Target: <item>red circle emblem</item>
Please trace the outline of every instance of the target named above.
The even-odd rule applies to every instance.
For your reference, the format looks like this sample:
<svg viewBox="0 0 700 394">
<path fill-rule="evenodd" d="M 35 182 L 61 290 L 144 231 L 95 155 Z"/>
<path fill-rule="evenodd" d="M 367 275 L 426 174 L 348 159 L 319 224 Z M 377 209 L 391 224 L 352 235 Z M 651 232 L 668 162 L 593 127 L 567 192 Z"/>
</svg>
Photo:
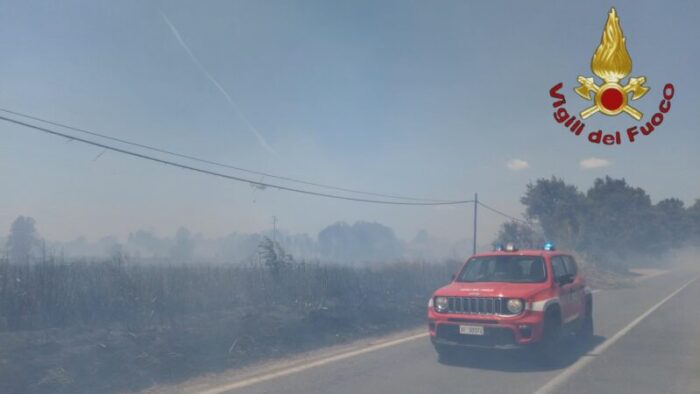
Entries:
<svg viewBox="0 0 700 394">
<path fill-rule="evenodd" d="M 622 92 L 618 89 L 614 88 L 609 88 L 604 90 L 601 94 L 600 101 L 602 106 L 606 109 L 610 111 L 615 111 L 621 108 L 623 104 L 624 100 L 624 96 Z"/>
</svg>

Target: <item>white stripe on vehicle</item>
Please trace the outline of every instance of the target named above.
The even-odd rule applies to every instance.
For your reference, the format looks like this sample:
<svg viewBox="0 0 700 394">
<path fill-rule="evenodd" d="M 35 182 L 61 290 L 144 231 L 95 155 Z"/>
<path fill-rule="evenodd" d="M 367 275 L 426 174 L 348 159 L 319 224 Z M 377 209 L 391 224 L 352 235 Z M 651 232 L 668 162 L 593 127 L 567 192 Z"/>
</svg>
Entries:
<svg viewBox="0 0 700 394">
<path fill-rule="evenodd" d="M 543 312 L 546 308 L 548 306 L 553 303 L 558 303 L 559 301 L 560 300 L 556 297 L 555 297 L 547 299 L 533 302 L 531 305 L 531 309 L 529 310 Z"/>
</svg>

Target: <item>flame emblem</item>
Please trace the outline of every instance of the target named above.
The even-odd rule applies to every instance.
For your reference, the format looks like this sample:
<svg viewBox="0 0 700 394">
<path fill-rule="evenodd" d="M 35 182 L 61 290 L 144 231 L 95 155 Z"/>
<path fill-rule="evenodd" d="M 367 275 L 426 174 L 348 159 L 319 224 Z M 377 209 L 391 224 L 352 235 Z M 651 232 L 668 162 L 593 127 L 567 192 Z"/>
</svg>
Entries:
<svg viewBox="0 0 700 394">
<path fill-rule="evenodd" d="M 596 50 L 591 61 L 591 71 L 605 82 L 601 86 L 597 85 L 593 77 L 578 76 L 577 80 L 581 85 L 573 90 L 585 100 L 594 100 L 595 104 L 580 113 L 581 118 L 585 119 L 598 112 L 611 116 L 617 115 L 624 112 L 639 121 L 644 115 L 629 104 L 629 94 L 632 94 L 631 100 L 636 100 L 644 96 L 650 89 L 644 85 L 647 78 L 643 76 L 630 78 L 626 85 L 621 85 L 620 81 L 629 75 L 632 69 L 632 61 L 626 47 L 626 43 L 615 8 L 611 8 L 602 36 L 600 44 Z M 590 94 L 594 93 L 593 99 Z"/>
</svg>

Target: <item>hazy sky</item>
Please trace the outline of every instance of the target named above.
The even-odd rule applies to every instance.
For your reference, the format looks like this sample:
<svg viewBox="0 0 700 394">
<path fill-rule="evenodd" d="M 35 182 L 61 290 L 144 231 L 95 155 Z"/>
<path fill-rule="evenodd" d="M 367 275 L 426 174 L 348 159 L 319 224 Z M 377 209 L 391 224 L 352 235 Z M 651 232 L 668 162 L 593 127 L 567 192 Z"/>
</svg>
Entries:
<svg viewBox="0 0 700 394">
<path fill-rule="evenodd" d="M 375 192 L 444 199 L 469 199 L 475 191 L 487 203 L 518 216 L 524 210 L 518 201 L 529 181 L 554 175 L 585 189 L 599 176 L 623 177 L 650 193 L 654 201 L 675 195 L 689 204 L 700 195 L 699 156 L 700 56 L 700 2 L 621 1 L 616 4 L 634 66 L 633 75 L 645 75 L 652 90 L 634 105 L 649 117 L 660 102 L 662 85 L 672 81 L 677 88 L 670 113 L 659 130 L 631 145 L 609 147 L 592 145 L 553 122 L 549 88 L 564 81 L 568 107 L 577 113 L 588 104 L 573 94 L 577 75 L 592 75 L 589 66 L 610 6 L 610 2 L 324 1 L 164 1 L 0 2 L 0 106 L 135 141 L 256 170 Z M 33 215 L 43 236 L 62 241 L 84 234 L 92 238 L 145 228 L 169 235 L 181 224 L 209 235 L 267 230 L 275 214 L 283 230 L 314 233 L 336 220 L 371 220 L 393 226 L 401 238 L 412 238 L 420 228 L 451 239 L 471 237 L 471 207 L 390 207 L 322 199 L 226 181 L 107 152 L 95 160 L 102 150 L 0 122 L 0 231 L 4 234 L 17 214 Z M 613 119 L 596 114 L 586 124 L 611 130 L 638 124 L 624 114 Z M 502 218 L 482 210 L 481 241 L 489 241 Z M 586 163 L 610 165 L 584 170 L 580 161 L 593 158 Z"/>
</svg>

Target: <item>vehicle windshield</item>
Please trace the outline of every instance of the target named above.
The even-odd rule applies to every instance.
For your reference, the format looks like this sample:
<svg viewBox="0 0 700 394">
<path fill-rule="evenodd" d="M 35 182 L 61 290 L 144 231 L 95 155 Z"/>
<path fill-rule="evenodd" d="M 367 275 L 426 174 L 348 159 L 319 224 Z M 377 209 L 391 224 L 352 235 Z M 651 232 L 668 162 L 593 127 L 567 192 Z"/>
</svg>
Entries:
<svg viewBox="0 0 700 394">
<path fill-rule="evenodd" d="M 497 282 L 530 283 L 543 282 L 546 278 L 546 272 L 543 258 L 538 256 L 484 256 L 470 259 L 465 266 L 457 279 L 458 282 Z"/>
</svg>

